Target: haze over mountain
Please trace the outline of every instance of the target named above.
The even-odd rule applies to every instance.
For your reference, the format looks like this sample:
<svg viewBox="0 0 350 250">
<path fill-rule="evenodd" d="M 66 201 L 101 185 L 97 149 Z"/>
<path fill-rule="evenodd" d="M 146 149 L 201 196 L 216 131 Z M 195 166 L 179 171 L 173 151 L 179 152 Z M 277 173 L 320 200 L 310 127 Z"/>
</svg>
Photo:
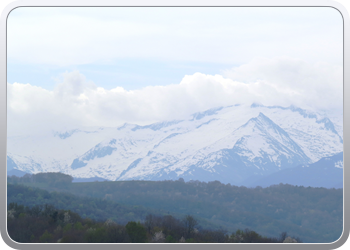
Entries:
<svg viewBox="0 0 350 250">
<path fill-rule="evenodd" d="M 186 119 L 159 122 L 144 126 L 126 123 L 122 126 L 113 128 L 104 127 L 82 128 L 66 131 L 54 131 L 41 135 L 8 137 L 8 170 L 15 169 L 30 173 L 45 172 L 60 172 L 69 174 L 77 178 L 89 178 L 96 177 L 112 180 L 158 180 L 183 178 L 189 180 L 211 181 L 215 180 L 236 185 L 241 185 L 283 170 L 301 165 L 311 164 L 323 158 L 332 156 L 343 151 L 342 123 L 336 120 L 331 121 L 328 117 L 296 107 L 265 106 L 256 104 L 250 106 L 238 105 L 219 107 L 196 113 Z"/>
<path fill-rule="evenodd" d="M 254 187 L 258 186 L 265 187 L 272 185 L 277 185 L 281 183 L 307 187 L 309 186 L 314 187 L 337 188 L 343 188 L 343 152 L 342 152 L 330 157 L 325 157 L 314 163 L 310 164 L 299 165 L 299 166 L 282 170 L 262 178 L 256 181 L 248 182 L 244 184 L 250 187 Z"/>
</svg>

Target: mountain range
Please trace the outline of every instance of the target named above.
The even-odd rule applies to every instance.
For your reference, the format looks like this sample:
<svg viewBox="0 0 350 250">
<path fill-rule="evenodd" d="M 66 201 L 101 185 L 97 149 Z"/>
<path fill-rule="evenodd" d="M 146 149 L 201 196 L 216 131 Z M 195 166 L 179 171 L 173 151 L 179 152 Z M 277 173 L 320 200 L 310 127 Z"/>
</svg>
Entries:
<svg viewBox="0 0 350 250">
<path fill-rule="evenodd" d="M 196 113 L 181 120 L 163 121 L 147 125 L 127 124 L 121 126 L 109 127 L 77 128 L 72 130 L 56 131 L 34 135 L 8 137 L 7 146 L 7 171 L 17 170 L 30 173 L 47 172 L 60 172 L 72 175 L 75 179 L 88 178 L 97 178 L 111 180 L 157 180 L 176 179 L 208 181 L 217 180 L 235 185 L 258 185 L 259 181 L 295 168 L 294 176 L 302 173 L 298 166 L 307 166 L 312 170 L 322 158 L 333 157 L 343 151 L 343 132 L 342 122 L 330 119 L 325 115 L 295 107 L 267 106 L 253 104 L 249 106 L 237 104 L 225 107 L 219 107 Z M 342 160 L 338 163 L 337 172 L 342 164 Z M 320 173 L 324 171 L 319 167 Z"/>
<path fill-rule="evenodd" d="M 312 187 L 339 188 L 343 188 L 343 152 L 337 154 L 330 157 L 325 157 L 314 163 L 310 164 L 300 165 L 296 167 L 286 169 L 279 171 L 255 181 L 245 183 L 246 186 L 253 187 L 259 186 L 263 187 L 267 187 L 273 185 L 277 185 L 281 183 L 285 184 L 289 184 L 297 186 Z"/>
</svg>

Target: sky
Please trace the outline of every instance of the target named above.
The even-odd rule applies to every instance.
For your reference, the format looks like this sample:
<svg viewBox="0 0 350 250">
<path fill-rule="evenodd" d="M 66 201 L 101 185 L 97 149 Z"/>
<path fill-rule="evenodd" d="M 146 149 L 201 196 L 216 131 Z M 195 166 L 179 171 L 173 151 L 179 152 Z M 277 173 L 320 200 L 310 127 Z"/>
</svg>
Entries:
<svg viewBox="0 0 350 250">
<path fill-rule="evenodd" d="M 335 9 L 326 7 L 297 7 L 279 8 L 275 7 L 225 8 L 216 7 L 136 8 L 113 8 L 24 7 L 13 10 L 9 15 L 7 25 L 7 62 L 8 136 L 26 133 L 38 133 L 44 129 L 58 129 L 82 126 L 119 126 L 126 122 L 141 124 L 146 124 L 162 120 L 176 119 L 214 107 L 242 103 L 258 102 L 265 105 L 298 106 L 316 111 L 342 114 L 343 96 L 342 86 L 343 82 L 343 26 L 341 14 Z"/>
</svg>

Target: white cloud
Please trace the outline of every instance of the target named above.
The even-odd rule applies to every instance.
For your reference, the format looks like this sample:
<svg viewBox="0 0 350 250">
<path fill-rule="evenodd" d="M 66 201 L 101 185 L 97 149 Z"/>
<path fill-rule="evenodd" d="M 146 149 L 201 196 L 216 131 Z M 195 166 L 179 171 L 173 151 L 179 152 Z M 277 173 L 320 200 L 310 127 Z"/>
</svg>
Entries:
<svg viewBox="0 0 350 250">
<path fill-rule="evenodd" d="M 255 56 L 267 57 L 282 56 L 297 57 L 307 61 L 324 61 L 341 64 L 343 49 L 342 42 L 343 28 L 341 14 L 333 8 L 266 8 L 110 8 L 26 8 L 22 7 L 11 12 L 8 19 L 8 58 L 16 62 L 25 63 L 46 64 L 64 66 L 106 62 L 126 58 L 147 58 L 184 61 L 239 64 L 250 61 Z"/>
<path fill-rule="evenodd" d="M 60 129 L 64 127 L 85 126 L 119 126 L 125 122 L 143 124 L 162 120 L 179 119 L 196 112 L 219 106 L 224 106 L 239 103 L 246 103 L 259 102 L 265 105 L 279 105 L 288 106 L 292 104 L 317 110 L 337 110 L 342 113 L 342 68 L 322 63 L 310 64 L 296 59 L 280 58 L 270 59 L 258 58 L 249 63 L 225 72 L 224 76 L 218 75 L 207 75 L 199 73 L 185 76 L 180 83 L 164 86 L 150 86 L 142 89 L 127 91 L 120 87 L 108 90 L 96 86 L 77 71 L 64 74 L 64 79 L 52 92 L 29 84 L 7 84 L 8 90 L 8 134 L 10 135 L 40 132 L 44 130 Z"/>
<path fill-rule="evenodd" d="M 254 86 L 251 91 L 256 91 L 256 95 L 262 94 L 261 101 L 268 104 L 278 103 L 286 105 L 291 103 L 300 106 L 307 106 L 316 109 L 328 110 L 327 109 L 337 110 L 341 109 L 343 102 L 343 69 L 339 66 L 321 62 L 311 64 L 299 59 L 283 58 L 275 58 L 271 59 L 265 58 L 256 58 L 249 63 L 223 72 L 224 76 L 234 80 L 247 83 L 250 86 Z"/>
</svg>

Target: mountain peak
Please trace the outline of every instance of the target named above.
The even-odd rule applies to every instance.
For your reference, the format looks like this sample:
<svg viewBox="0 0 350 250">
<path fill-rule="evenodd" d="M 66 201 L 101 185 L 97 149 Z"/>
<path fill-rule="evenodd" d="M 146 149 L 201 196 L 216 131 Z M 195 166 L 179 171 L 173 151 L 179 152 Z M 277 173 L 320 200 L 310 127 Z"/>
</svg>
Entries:
<svg viewBox="0 0 350 250">
<path fill-rule="evenodd" d="M 270 119 L 261 112 L 259 112 L 259 115 L 257 117 L 260 121 L 261 119 L 271 121 Z"/>
<path fill-rule="evenodd" d="M 254 123 L 254 124 L 259 126 L 259 127 L 263 126 L 264 127 L 266 126 L 271 127 L 279 127 L 273 121 L 261 112 L 258 113 L 260 114 L 256 117 L 251 118 L 244 126 L 250 124 L 250 123 Z"/>
<path fill-rule="evenodd" d="M 266 107 L 262 104 L 257 102 L 253 102 L 255 103 L 252 103 L 250 107 L 253 108 L 262 107 Z"/>
<path fill-rule="evenodd" d="M 272 133 L 270 132 L 281 134 L 285 136 L 289 137 L 287 133 L 269 118 L 261 112 L 260 111 L 259 115 L 250 119 L 243 125 L 234 132 L 235 133 L 243 128 L 249 128 L 249 132 L 252 128 L 253 130 L 257 129 L 265 134 L 266 133 Z"/>
<path fill-rule="evenodd" d="M 223 107 L 214 107 L 216 108 L 212 108 L 202 112 L 198 112 L 193 114 L 192 116 L 192 120 L 199 120 L 206 116 L 209 116 L 217 114 L 217 112 L 223 109 Z"/>
</svg>

